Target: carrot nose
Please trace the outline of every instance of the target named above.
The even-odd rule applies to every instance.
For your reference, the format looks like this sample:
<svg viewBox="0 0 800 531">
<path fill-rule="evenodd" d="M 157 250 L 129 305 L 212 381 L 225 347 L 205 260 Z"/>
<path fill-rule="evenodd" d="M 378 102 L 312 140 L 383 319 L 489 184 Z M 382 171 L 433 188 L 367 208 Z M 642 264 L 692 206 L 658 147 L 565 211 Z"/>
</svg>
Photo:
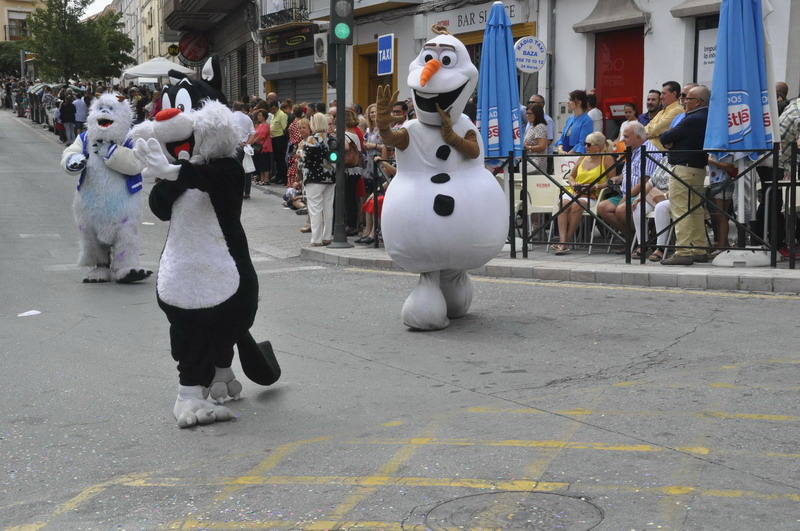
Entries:
<svg viewBox="0 0 800 531">
<path fill-rule="evenodd" d="M 181 113 L 181 110 L 177 108 L 167 108 L 169 109 L 164 109 L 158 112 L 155 117 L 156 121 L 165 121 L 170 119 Z"/>
<path fill-rule="evenodd" d="M 442 63 L 436 59 L 432 59 L 427 61 L 422 70 L 420 77 L 420 85 L 424 87 L 433 76 L 442 67 Z"/>
</svg>

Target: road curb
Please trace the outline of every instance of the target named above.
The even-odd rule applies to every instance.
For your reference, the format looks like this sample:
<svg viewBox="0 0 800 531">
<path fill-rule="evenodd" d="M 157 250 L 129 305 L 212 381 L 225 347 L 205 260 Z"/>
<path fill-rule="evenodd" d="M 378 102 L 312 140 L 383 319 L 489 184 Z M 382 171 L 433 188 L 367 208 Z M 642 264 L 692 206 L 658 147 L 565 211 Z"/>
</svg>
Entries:
<svg viewBox="0 0 800 531">
<path fill-rule="evenodd" d="M 767 269 L 761 270 L 724 269 L 711 266 L 669 267 L 660 265 L 594 264 L 544 261 L 531 259 L 497 258 L 470 273 L 487 277 L 579 282 L 644 287 L 699 289 L 721 291 L 734 291 L 800 294 L 800 270 Z M 391 270 L 403 270 L 394 264 L 383 249 L 365 248 L 339 249 L 302 247 L 301 258 L 334 265 Z"/>
</svg>

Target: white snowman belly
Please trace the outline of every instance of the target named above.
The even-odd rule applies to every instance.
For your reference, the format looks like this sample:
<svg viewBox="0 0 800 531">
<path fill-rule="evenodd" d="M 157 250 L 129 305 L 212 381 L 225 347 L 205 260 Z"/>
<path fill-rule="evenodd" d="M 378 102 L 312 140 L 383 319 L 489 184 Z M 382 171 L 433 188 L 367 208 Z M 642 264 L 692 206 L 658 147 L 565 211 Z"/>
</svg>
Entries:
<svg viewBox="0 0 800 531">
<path fill-rule="evenodd" d="M 170 229 L 160 262 L 157 283 L 159 297 L 170 305 L 186 309 L 212 308 L 228 299 L 238 290 L 240 280 L 236 264 L 230 253 L 208 194 L 197 190 L 187 190 L 173 203 Z"/>
<path fill-rule="evenodd" d="M 383 208 L 381 223 L 387 254 L 402 268 L 412 272 L 423 272 L 451 269 L 465 270 L 480 267 L 498 254 L 506 240 L 508 229 L 508 209 L 504 192 L 490 172 L 478 164 L 465 163 L 461 168 L 451 168 L 445 174 L 449 179 L 443 183 L 444 178 L 432 179 L 438 173 L 405 171 L 401 167 L 388 189 Z"/>
</svg>

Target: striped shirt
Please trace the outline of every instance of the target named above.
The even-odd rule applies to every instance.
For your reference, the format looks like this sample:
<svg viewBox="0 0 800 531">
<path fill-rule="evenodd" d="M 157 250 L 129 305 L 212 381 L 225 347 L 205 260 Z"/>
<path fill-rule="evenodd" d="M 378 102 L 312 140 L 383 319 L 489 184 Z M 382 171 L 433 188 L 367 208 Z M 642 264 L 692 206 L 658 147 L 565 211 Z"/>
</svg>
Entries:
<svg viewBox="0 0 800 531">
<path fill-rule="evenodd" d="M 793 99 L 785 108 L 779 119 L 779 127 L 781 147 L 781 152 L 779 162 L 780 167 L 786 170 L 790 169 L 791 148 L 791 144 L 800 138 L 800 99 Z"/>
<path fill-rule="evenodd" d="M 630 164 L 631 168 L 631 186 L 634 187 L 639 183 L 641 176 L 641 148 L 634 148 L 632 152 Z M 645 176 L 648 177 L 652 176 L 657 167 L 655 160 L 661 160 L 663 154 L 659 153 L 649 153 L 647 157 L 645 171 Z M 627 168 L 628 164 L 627 162 L 622 172 L 621 189 L 623 195 L 625 195 L 627 190 L 626 183 Z M 653 151 L 659 151 L 657 147 L 649 140 L 642 144 L 648 152 Z"/>
</svg>

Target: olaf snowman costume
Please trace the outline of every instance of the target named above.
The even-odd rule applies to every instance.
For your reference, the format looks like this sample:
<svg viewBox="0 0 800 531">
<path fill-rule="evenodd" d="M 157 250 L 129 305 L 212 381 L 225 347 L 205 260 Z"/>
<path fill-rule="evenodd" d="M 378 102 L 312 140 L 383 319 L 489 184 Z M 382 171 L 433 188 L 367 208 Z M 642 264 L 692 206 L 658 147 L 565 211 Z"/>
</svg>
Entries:
<svg viewBox="0 0 800 531">
<path fill-rule="evenodd" d="M 241 138 L 233 114 L 223 103 L 218 63 L 214 57 L 204 66 L 201 80 L 192 80 L 174 71 L 169 72 L 176 84 L 164 90 L 161 110 L 152 121 L 137 125 L 131 133 L 136 140 L 135 152 L 144 165 L 142 176 L 162 179 L 152 189 L 149 202 L 154 215 L 171 224 L 161 257 L 157 281 L 157 300 L 169 320 L 172 356 L 178 363 L 179 389 L 173 412 L 180 428 L 232 419 L 234 412 L 220 404 L 227 399 L 238 399 L 243 388 L 231 369 L 236 344 L 245 374 L 256 383 L 269 386 L 280 377 L 280 369 L 268 341 L 257 345 L 250 332 L 258 306 L 258 280 L 250 258 L 246 236 L 240 221 L 244 182 L 243 166 L 234 158 Z"/>
<path fill-rule="evenodd" d="M 397 173 L 387 191 L 381 221 L 386 250 L 393 261 L 406 270 L 420 274 L 419 283 L 404 303 L 401 314 L 404 323 L 412 329 L 435 330 L 447 327 L 450 320 L 466 315 L 472 301 L 473 289 L 467 271 L 482 266 L 500 252 L 508 233 L 508 206 L 503 190 L 484 165 L 483 148 L 477 129 L 462 112 L 478 81 L 478 72 L 462 42 L 448 34 L 440 34 L 427 42 L 409 69 L 408 85 L 412 90 L 417 119 L 406 121 L 400 130 L 390 130 L 389 108 L 397 96 L 389 97 L 388 87 L 378 90 L 378 125 L 383 142 L 396 147 Z"/>
<path fill-rule="evenodd" d="M 130 283 L 143 280 L 153 272 L 139 268 L 139 229 L 142 213 L 142 191 L 141 164 L 134 155 L 129 135 L 133 120 L 133 112 L 129 102 L 121 96 L 110 92 L 102 95 L 92 103 L 87 119 L 87 131 L 82 133 L 63 152 L 61 166 L 68 174 L 80 176 L 73 202 L 73 212 L 80 234 L 80 254 L 78 265 L 92 268 L 82 282 L 89 283 L 114 281 L 121 283 Z"/>
</svg>

